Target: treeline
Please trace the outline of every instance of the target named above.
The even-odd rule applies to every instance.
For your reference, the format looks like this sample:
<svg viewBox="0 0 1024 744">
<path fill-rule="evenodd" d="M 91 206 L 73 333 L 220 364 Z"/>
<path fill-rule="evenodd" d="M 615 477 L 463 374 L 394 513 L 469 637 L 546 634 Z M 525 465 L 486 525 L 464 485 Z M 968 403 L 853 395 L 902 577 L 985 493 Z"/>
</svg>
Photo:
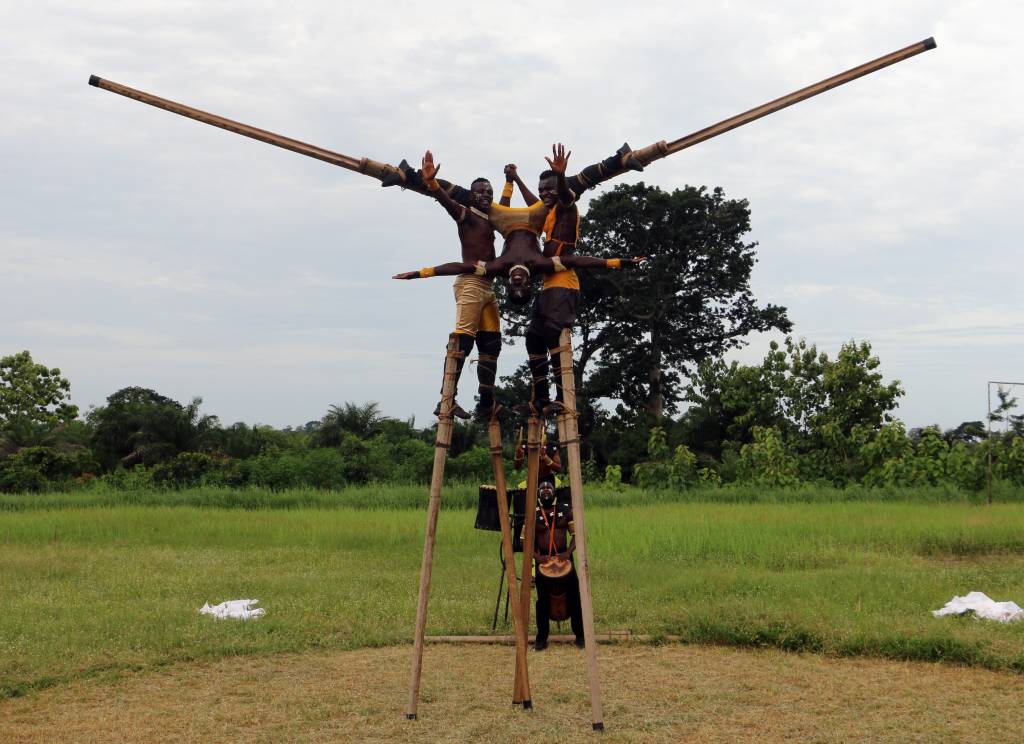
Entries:
<svg viewBox="0 0 1024 744">
<path fill-rule="evenodd" d="M 673 489 L 738 485 L 788 488 L 802 483 L 879 488 L 943 485 L 975 492 L 985 484 L 990 459 L 995 480 L 1024 485 L 1024 424 L 1006 390 L 991 422 L 970 421 L 946 432 L 934 427 L 908 430 L 893 416 L 903 391 L 898 381 L 885 382 L 868 343 L 849 342 L 833 360 L 802 340 L 773 345 L 760 365 L 727 364 L 722 358 L 756 332 L 791 332 L 785 307 L 758 304 L 749 284 L 757 244 L 744 241 L 751 228 L 748 201 L 727 198 L 721 188 L 688 187 L 667 192 L 640 183 L 614 187 L 593 200 L 582 222 L 580 253 L 606 257 L 648 257 L 648 269 L 628 272 L 583 272 L 575 335 L 575 370 L 585 477 L 617 487 L 624 483 Z M 331 406 L 320 420 L 284 430 L 239 423 L 224 427 L 216 417 L 201 414 L 199 398 L 183 404 L 146 388 L 122 388 L 82 418 L 69 402 L 70 382 L 24 352 L 0 359 L 0 490 L 28 491 L 106 483 L 119 488 L 198 485 L 335 488 L 370 482 L 426 482 L 430 477 L 435 429 L 382 416 L 375 403 Z M 458 423 L 446 473 L 455 480 L 490 481 L 491 468 L 485 430 Z M 510 411 L 530 398 L 529 376 L 524 364 L 498 387 L 496 399 Z M 504 302 L 503 315 L 508 336 L 523 335 L 529 311 Z M 508 454 L 517 425 L 504 426 Z"/>
<path fill-rule="evenodd" d="M 201 414 L 199 397 L 184 405 L 148 388 L 128 387 L 111 394 L 103 407 L 93 408 L 80 418 L 76 407 L 67 402 L 71 387 L 58 368 L 49 369 L 34 362 L 27 351 L 0 360 L 0 490 L 10 492 L 57 490 L 103 484 L 117 489 L 174 488 L 208 485 L 235 487 L 255 486 L 277 489 L 304 487 L 331 489 L 371 482 L 421 482 L 429 479 L 432 466 L 434 430 L 416 428 L 411 421 L 401 421 L 381 415 L 377 403 L 332 405 L 323 418 L 292 429 L 238 423 L 223 427 L 216 416 Z M 482 478 L 490 468 L 489 451 L 480 445 L 480 432 L 474 427 L 458 426 L 448 470 L 455 479 Z"/>
<path fill-rule="evenodd" d="M 879 487 L 947 486 L 976 492 L 986 486 L 990 462 L 993 479 L 1024 487 L 1024 416 L 1013 414 L 1018 402 L 1004 389 L 998 390 L 998 405 L 992 413 L 992 436 L 983 420 L 964 422 L 948 431 L 936 426 L 909 429 L 893 415 L 904 392 L 898 381 L 885 382 L 869 343 L 845 343 L 834 360 L 806 341 L 787 338 L 783 344 L 774 343 L 760 365 L 746 365 L 711 359 L 697 366 L 684 395 L 690 406 L 677 420 L 636 422 L 624 430 L 632 434 L 605 455 L 612 468 L 610 479 L 622 476 L 645 488 L 666 485 L 676 488 L 734 483 L 756 484 L 766 487 L 792 487 L 804 484 Z M 621 408 L 610 418 L 597 414 L 592 438 L 599 447 L 605 427 L 621 429 L 632 417 Z M 641 453 L 638 436 L 647 436 Z"/>
<path fill-rule="evenodd" d="M 966 422 L 945 432 L 934 426 L 908 430 L 892 415 L 903 392 L 898 382 L 885 382 L 868 344 L 850 342 L 832 359 L 805 342 L 788 339 L 783 346 L 774 344 L 760 366 L 710 361 L 698 366 L 685 393 L 689 407 L 677 418 L 656 418 L 620 407 L 614 412 L 584 404 L 580 412 L 585 478 L 615 488 L 632 484 L 648 489 L 683 490 L 702 488 L 845 486 L 876 488 L 944 486 L 978 492 L 986 485 L 989 456 L 995 481 L 1024 487 L 1024 416 L 1014 415 L 1016 400 L 1002 389 L 993 418 L 997 431 L 989 438 L 983 421 Z M 384 416 L 376 403 L 332 405 L 321 419 L 285 429 L 239 423 L 224 427 L 215 416 L 201 413 L 199 398 L 183 404 L 144 387 L 122 388 L 83 417 L 69 401 L 70 384 L 59 371 L 35 363 L 27 351 L 0 359 L 0 491 L 21 492 L 91 488 L 101 484 L 119 491 L 202 486 L 335 489 L 366 483 L 427 483 L 430 478 L 436 429 Z M 484 428 L 457 422 L 446 473 L 451 480 L 490 483 L 492 467 Z M 523 382 L 514 375 L 505 379 L 504 394 L 510 397 Z M 505 426 L 506 452 L 511 455 L 516 426 Z M 525 474 L 511 473 L 513 483 Z"/>
</svg>

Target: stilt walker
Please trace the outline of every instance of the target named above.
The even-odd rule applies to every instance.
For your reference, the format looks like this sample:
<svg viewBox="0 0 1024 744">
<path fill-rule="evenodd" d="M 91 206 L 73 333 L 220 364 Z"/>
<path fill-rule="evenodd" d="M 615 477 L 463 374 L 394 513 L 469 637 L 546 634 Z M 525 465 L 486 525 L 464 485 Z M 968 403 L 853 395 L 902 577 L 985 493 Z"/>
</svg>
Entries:
<svg viewBox="0 0 1024 744">
<path fill-rule="evenodd" d="M 528 420 L 527 435 L 527 485 L 524 509 L 523 550 L 519 608 L 521 627 L 528 630 L 530 623 L 532 590 L 531 583 L 536 525 L 536 517 L 540 446 L 540 437 L 542 422 L 539 416 L 532 414 Z M 517 666 L 514 687 L 514 700 L 518 699 L 522 701 L 525 709 L 532 706 L 528 704 L 529 685 L 528 681 Z"/>
<path fill-rule="evenodd" d="M 596 641 L 587 547 L 587 537 L 584 511 L 581 464 L 571 337 L 570 329 L 564 329 L 561 334 L 558 354 L 560 369 L 555 372 L 562 386 L 564 410 L 557 419 L 560 446 L 566 451 L 575 531 L 576 551 L 578 559 L 576 567 L 578 576 L 592 712 L 592 726 L 596 732 L 604 729 L 596 648 Z"/>
<path fill-rule="evenodd" d="M 513 538 L 509 512 L 500 426 L 497 416 L 492 416 L 489 423 L 489 437 L 497 499 L 499 517 L 502 527 L 502 547 L 507 577 L 509 597 L 517 598 L 517 590 Z M 526 708 L 532 708 L 527 661 L 528 623 L 523 621 L 518 602 L 512 601 L 511 611 L 516 642 L 516 657 L 513 696 L 513 704 L 521 704 Z M 524 574 L 524 583 L 528 582 Z"/>
<path fill-rule="evenodd" d="M 430 491 L 418 598 L 413 657 L 408 706 L 406 712 L 406 719 L 415 720 L 417 715 L 423 652 L 433 557 L 443 478 L 447 454 L 451 442 L 453 425 L 452 418 L 456 370 L 464 355 L 459 349 L 457 334 L 450 334 L 444 366 L 440 412 L 435 444 L 435 450 Z"/>
</svg>

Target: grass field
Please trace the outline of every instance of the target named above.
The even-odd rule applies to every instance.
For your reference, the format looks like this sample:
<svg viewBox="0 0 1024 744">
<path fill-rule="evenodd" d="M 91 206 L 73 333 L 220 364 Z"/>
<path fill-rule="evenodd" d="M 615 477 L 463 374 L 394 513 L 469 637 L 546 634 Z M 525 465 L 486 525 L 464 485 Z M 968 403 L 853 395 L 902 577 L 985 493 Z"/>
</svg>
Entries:
<svg viewBox="0 0 1024 744">
<path fill-rule="evenodd" d="M 352 508 L 233 509 L 186 506 L 84 506 L 44 509 L 44 500 L 0 515 L 0 697 L 12 697 L 63 683 L 228 656 L 349 649 L 407 643 L 411 636 L 424 521 L 423 510 Z M 623 629 L 655 635 L 678 635 L 688 642 L 955 663 L 1024 672 L 1024 626 L 1005 626 L 958 618 L 936 619 L 928 613 L 955 595 L 978 589 L 997 599 L 1024 599 L 1024 506 L 871 502 L 732 504 L 654 502 L 644 506 L 595 506 L 588 511 L 597 630 Z M 475 634 L 488 633 L 499 571 L 497 535 L 474 531 L 471 511 L 447 510 L 441 517 L 428 633 Z M 258 596 L 268 615 L 253 623 L 218 623 L 195 612 L 204 602 Z"/>
</svg>

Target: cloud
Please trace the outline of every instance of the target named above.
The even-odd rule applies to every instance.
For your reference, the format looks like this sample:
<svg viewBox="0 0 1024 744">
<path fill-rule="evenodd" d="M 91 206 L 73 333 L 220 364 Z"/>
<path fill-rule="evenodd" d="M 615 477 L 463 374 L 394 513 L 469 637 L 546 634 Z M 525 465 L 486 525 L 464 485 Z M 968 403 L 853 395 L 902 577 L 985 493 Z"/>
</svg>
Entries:
<svg viewBox="0 0 1024 744">
<path fill-rule="evenodd" d="M 0 210 L 0 344 L 25 344 L 80 376 L 93 395 L 105 395 L 125 379 L 102 359 L 116 350 L 118 368 L 223 403 L 222 418 L 296 423 L 295 410 L 315 412 L 342 396 L 379 400 L 425 417 L 434 406 L 440 351 L 452 317 L 450 287 L 443 281 L 391 284 L 390 274 L 456 258 L 455 226 L 435 204 L 412 194 L 383 190 L 362 176 L 198 124 L 85 85 L 91 73 L 352 155 L 395 162 L 433 148 L 449 178 L 499 177 L 504 162 L 515 161 L 528 181 L 537 175 L 552 141 L 566 141 L 581 165 L 607 155 L 626 139 L 635 147 L 679 136 L 934 33 L 940 48 L 686 151 L 627 178 L 674 188 L 687 183 L 724 186 L 727 196 L 749 198 L 760 261 L 753 276 L 758 299 L 788 305 L 798 333 L 832 344 L 857 335 L 886 346 L 885 364 L 920 365 L 903 382 L 934 419 L 961 415 L 949 400 L 969 393 L 934 390 L 940 370 L 955 367 L 983 377 L 994 365 L 988 349 L 1021 342 L 1011 278 L 1021 274 L 1016 199 L 1024 156 L 1021 50 L 1014 37 L 1024 12 L 1011 2 L 871 2 L 840 6 L 732 1 L 695 7 L 661 1 L 628 8 L 609 2 L 456 6 L 311 2 L 288 6 L 146 0 L 129 4 L 100 1 L 85 5 L 60 2 L 19 3 L 0 29 L 2 86 Z M 301 378 L 303 368 L 318 380 L 284 396 L 271 391 Z M 245 369 L 244 384 L 219 373 L 232 365 Z M 501 357 L 504 373 L 523 356 L 511 350 Z"/>
</svg>

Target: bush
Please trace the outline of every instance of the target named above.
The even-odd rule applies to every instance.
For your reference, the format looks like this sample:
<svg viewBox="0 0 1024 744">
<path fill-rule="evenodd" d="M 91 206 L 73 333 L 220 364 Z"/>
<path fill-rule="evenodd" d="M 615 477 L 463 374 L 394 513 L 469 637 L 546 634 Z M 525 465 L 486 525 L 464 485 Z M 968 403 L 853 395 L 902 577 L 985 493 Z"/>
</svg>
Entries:
<svg viewBox="0 0 1024 744">
<path fill-rule="evenodd" d="M 61 448 L 38 446 L 20 449 L 12 455 L 0 461 L 0 491 L 11 492 L 34 492 L 64 488 L 72 483 L 75 478 L 85 473 L 96 471 L 97 465 L 90 452 L 85 447 L 75 446 Z"/>
<path fill-rule="evenodd" d="M 753 432 L 754 442 L 742 446 L 737 467 L 737 481 L 751 483 L 767 487 L 791 487 L 799 484 L 797 459 L 787 451 L 779 431 L 773 427 L 754 427 Z"/>
<path fill-rule="evenodd" d="M 241 462 L 241 475 L 245 484 L 279 490 L 307 486 L 323 489 L 344 488 L 348 483 L 346 462 L 340 451 L 330 448 L 317 448 L 312 450 L 289 452 L 270 455 L 262 455 Z"/>
<path fill-rule="evenodd" d="M 489 483 L 493 482 L 493 467 L 490 453 L 488 449 L 476 446 L 451 459 L 446 466 L 446 478 L 465 481 Z"/>
<path fill-rule="evenodd" d="M 170 460 L 159 464 L 153 467 L 150 472 L 150 478 L 154 485 L 165 487 L 184 488 L 197 486 L 211 481 L 215 484 L 223 483 L 222 470 L 225 461 L 203 453 L 195 452 L 184 452 L 178 454 Z M 210 478 L 210 474 L 216 477 Z"/>
</svg>

